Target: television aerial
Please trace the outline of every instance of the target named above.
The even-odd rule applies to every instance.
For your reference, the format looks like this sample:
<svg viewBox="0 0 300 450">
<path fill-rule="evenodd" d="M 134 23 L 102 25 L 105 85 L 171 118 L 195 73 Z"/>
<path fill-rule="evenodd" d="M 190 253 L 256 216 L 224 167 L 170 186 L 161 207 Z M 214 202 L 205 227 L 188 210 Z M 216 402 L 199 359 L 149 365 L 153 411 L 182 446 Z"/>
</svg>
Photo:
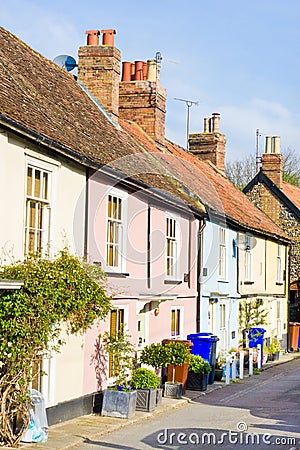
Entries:
<svg viewBox="0 0 300 450">
<path fill-rule="evenodd" d="M 53 62 L 64 69 L 69 72 L 73 70 L 77 65 L 76 61 L 72 56 L 68 55 L 59 55 L 54 58 Z"/>
</svg>

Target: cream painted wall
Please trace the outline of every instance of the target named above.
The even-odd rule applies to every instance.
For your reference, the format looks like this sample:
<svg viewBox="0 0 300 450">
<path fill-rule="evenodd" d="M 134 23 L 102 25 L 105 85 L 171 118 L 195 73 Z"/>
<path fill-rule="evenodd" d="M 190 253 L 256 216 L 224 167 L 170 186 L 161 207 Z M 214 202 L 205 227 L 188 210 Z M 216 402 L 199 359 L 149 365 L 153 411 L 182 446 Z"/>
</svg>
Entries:
<svg viewBox="0 0 300 450">
<path fill-rule="evenodd" d="M 84 367 L 83 363 L 84 357 L 84 336 L 78 335 L 67 335 L 66 333 L 62 333 L 62 338 L 65 339 L 66 343 L 61 349 L 60 353 L 56 354 L 56 367 L 55 374 L 52 380 L 54 384 L 54 404 L 80 397 L 84 394 L 82 391 L 83 387 Z"/>
<path fill-rule="evenodd" d="M 72 253 L 83 255 L 84 239 L 85 189 L 85 169 L 56 156 L 52 157 L 31 145 L 25 141 L 0 132 L 0 181 L 1 203 L 0 240 L 0 254 L 1 262 L 10 263 L 23 257 L 24 253 L 25 196 L 26 178 L 26 165 L 28 158 L 36 160 L 37 164 L 47 164 L 53 171 L 51 218 L 51 247 L 52 255 L 67 245 Z"/>
<path fill-rule="evenodd" d="M 0 181 L 1 203 L 0 238 L 0 262 L 9 264 L 19 259 L 23 256 L 23 250 L 24 246 L 23 239 L 24 219 L 25 181 L 24 177 L 25 171 L 25 159 L 23 150 L 17 141 L 9 141 L 6 133 L 0 132 Z"/>
</svg>

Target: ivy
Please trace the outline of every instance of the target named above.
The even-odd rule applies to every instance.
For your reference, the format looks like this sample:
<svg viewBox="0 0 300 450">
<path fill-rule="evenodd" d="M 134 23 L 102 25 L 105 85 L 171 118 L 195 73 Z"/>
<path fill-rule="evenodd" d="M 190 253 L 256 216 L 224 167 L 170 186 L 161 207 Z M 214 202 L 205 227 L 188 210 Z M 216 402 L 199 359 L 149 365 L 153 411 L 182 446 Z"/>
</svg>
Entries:
<svg viewBox="0 0 300 450">
<path fill-rule="evenodd" d="M 100 320 L 106 317 L 110 309 L 110 301 L 103 287 L 104 283 L 104 276 L 100 269 L 92 267 L 90 271 L 88 266 L 66 251 L 62 251 L 54 260 L 38 258 L 29 258 L 22 262 L 1 268 L 0 275 L 1 279 L 23 280 L 24 286 L 19 290 L 0 290 L 0 445 L 15 445 L 19 442 L 28 423 L 27 404 L 28 387 L 32 377 L 31 368 L 34 361 L 40 358 L 52 349 L 58 351 L 63 342 L 59 338 L 62 328 L 66 329 L 70 333 L 84 332 L 93 324 L 96 319 Z M 20 423 L 17 428 L 14 424 L 17 416 Z"/>
</svg>

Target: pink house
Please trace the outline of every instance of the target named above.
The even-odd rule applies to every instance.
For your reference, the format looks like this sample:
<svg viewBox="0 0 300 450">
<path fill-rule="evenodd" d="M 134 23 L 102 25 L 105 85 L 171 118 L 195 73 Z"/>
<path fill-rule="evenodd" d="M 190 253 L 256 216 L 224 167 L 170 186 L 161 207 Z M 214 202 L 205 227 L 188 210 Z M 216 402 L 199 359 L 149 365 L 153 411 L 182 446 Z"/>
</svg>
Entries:
<svg viewBox="0 0 300 450">
<path fill-rule="evenodd" d="M 119 183 L 117 176 L 108 176 L 101 170 L 91 176 L 88 183 L 89 201 L 88 258 L 94 264 L 101 265 L 107 275 L 107 289 L 112 298 L 113 309 L 107 322 L 101 326 L 101 331 L 115 331 L 123 326 L 128 330 L 137 352 L 147 344 L 160 342 L 167 338 L 186 339 L 187 334 L 196 332 L 197 300 L 197 231 L 200 225 L 201 218 L 194 215 L 182 202 L 148 186 L 126 179 Z M 107 373 L 96 379 L 94 370 L 88 370 L 85 377 L 86 391 L 103 389 L 107 383 Z M 90 357 L 99 330 L 96 326 L 88 335 L 85 347 L 87 362 Z"/>
</svg>

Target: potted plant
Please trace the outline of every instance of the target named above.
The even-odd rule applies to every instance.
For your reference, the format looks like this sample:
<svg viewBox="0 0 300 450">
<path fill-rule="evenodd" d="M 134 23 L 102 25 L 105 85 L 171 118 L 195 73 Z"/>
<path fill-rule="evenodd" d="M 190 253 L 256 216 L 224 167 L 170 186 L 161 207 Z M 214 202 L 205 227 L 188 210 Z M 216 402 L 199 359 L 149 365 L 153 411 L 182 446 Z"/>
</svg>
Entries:
<svg viewBox="0 0 300 450">
<path fill-rule="evenodd" d="M 188 367 L 187 389 L 194 390 L 205 391 L 207 388 L 207 376 L 211 371 L 211 367 L 208 361 L 200 356 L 191 354 L 189 358 Z"/>
<path fill-rule="evenodd" d="M 115 383 L 113 387 L 104 390 L 103 395 L 102 415 L 106 416 L 122 418 L 129 418 L 135 415 L 136 406 L 137 392 L 130 385 L 128 381 L 133 365 L 134 348 L 129 339 L 131 337 L 122 329 L 117 332 L 110 334 L 106 332 L 102 337 L 102 343 L 104 350 L 110 355 L 110 367 L 112 375 L 115 379 Z"/>
<path fill-rule="evenodd" d="M 272 337 L 270 342 L 269 349 L 269 361 L 274 361 L 279 359 L 279 354 L 281 349 L 281 345 L 279 339 L 276 337 Z"/>
<path fill-rule="evenodd" d="M 137 390 L 136 410 L 148 411 L 152 411 L 156 407 L 157 403 L 157 388 L 159 387 L 160 381 L 159 377 L 152 370 L 145 368 L 137 368 L 133 372 L 130 384 L 133 388 Z"/>
<path fill-rule="evenodd" d="M 217 358 L 216 360 L 216 364 L 214 377 L 214 381 L 221 381 L 223 377 L 223 372 L 226 362 L 226 357 L 223 355 L 225 354 L 220 353 Z"/>
<path fill-rule="evenodd" d="M 162 403 L 162 388 L 161 369 L 167 366 L 168 362 L 167 348 L 163 344 L 159 343 L 153 343 L 144 347 L 141 352 L 140 357 L 140 363 L 153 367 L 157 375 L 160 376 L 160 387 L 157 388 L 156 406 Z"/>
<path fill-rule="evenodd" d="M 170 369 L 172 374 L 172 381 L 165 382 L 164 387 L 164 396 L 167 397 L 177 398 L 181 398 L 182 394 L 183 384 L 182 382 L 175 381 L 175 374 L 177 366 L 182 366 L 187 363 L 190 355 L 189 350 L 189 345 L 185 342 L 181 342 L 169 340 L 165 345 L 166 349 L 166 361 L 168 365 L 168 369 Z"/>
</svg>

